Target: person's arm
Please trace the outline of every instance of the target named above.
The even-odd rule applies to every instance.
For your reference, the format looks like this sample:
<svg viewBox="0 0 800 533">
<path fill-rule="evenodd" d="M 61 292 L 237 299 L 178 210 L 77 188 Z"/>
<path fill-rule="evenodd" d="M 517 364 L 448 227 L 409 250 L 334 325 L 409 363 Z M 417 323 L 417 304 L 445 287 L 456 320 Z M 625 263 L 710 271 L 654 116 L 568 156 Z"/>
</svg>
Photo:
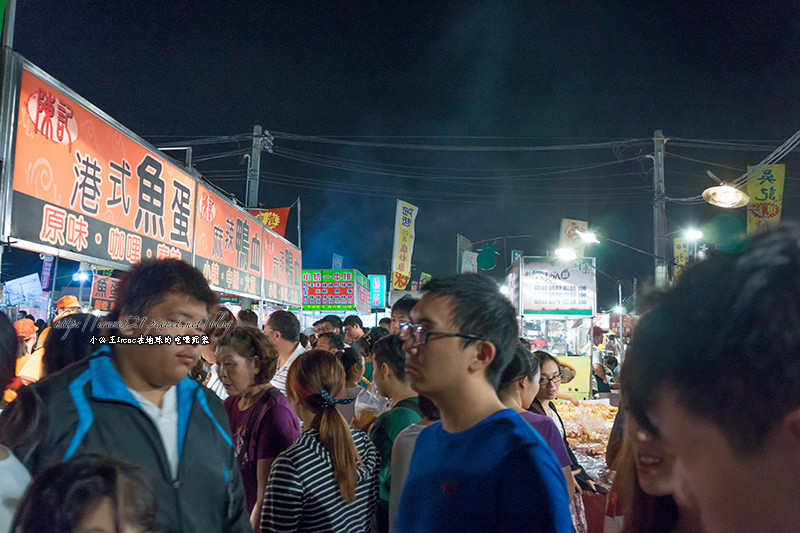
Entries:
<svg viewBox="0 0 800 533">
<path fill-rule="evenodd" d="M 606 376 L 605 378 L 605 373 L 601 365 L 597 363 L 593 363 L 593 367 L 594 373 L 598 378 L 605 383 L 607 383 Z"/>
<path fill-rule="evenodd" d="M 574 405 L 576 406 L 580 405 L 580 403 L 578 399 L 571 395 L 566 393 L 559 390 L 556 397 L 559 399 L 568 401 Z"/>
<path fill-rule="evenodd" d="M 284 455 L 275 460 L 270 472 L 263 500 L 260 528 L 261 533 L 284 532 L 294 532 L 298 530 L 302 509 L 303 492 L 297 469 L 290 459 Z"/>
<path fill-rule="evenodd" d="M 267 458 L 265 459 L 258 459 L 256 468 L 257 484 L 257 495 L 259 495 L 251 512 L 250 517 L 250 522 L 254 533 L 258 533 L 260 530 L 261 517 L 264 500 L 263 496 L 266 490 L 267 482 L 271 467 L 275 458 Z"/>
<path fill-rule="evenodd" d="M 281 394 L 270 397 L 264 397 L 263 402 L 259 402 L 263 411 L 254 433 L 251 433 L 251 438 L 257 438 L 256 451 L 257 500 L 250 515 L 250 521 L 255 533 L 259 530 L 265 490 L 271 467 L 277 456 L 295 442 L 300 435 L 299 426 L 296 414 L 286 399 Z M 265 395 L 272 391 L 266 391 Z"/>
<path fill-rule="evenodd" d="M 577 491 L 577 486 L 576 481 L 571 470 L 571 465 L 562 467 L 562 471 L 565 481 L 567 489 L 567 493 L 569 498 L 570 504 L 574 498 Z"/>
</svg>

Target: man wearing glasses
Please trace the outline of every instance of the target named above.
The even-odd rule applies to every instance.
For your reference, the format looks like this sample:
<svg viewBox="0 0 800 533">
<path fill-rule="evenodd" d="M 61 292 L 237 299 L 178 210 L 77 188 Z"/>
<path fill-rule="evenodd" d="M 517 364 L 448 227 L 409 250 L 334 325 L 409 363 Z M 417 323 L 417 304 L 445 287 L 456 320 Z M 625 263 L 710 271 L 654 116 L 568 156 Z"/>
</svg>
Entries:
<svg viewBox="0 0 800 533">
<path fill-rule="evenodd" d="M 514 308 L 493 280 L 479 274 L 462 274 L 446 278 L 434 278 L 426 284 L 424 297 L 411 309 L 410 320 L 399 329 L 406 354 L 406 372 L 413 388 L 433 401 L 441 412 L 441 420 L 425 429 L 417 440 L 395 525 L 398 532 L 425 531 L 513 531 L 534 529 L 538 531 L 568 532 L 572 530 L 565 482 L 558 463 L 544 441 L 517 412 L 505 407 L 496 395 L 495 388 L 503 370 L 510 360 L 518 340 L 518 330 Z"/>
</svg>

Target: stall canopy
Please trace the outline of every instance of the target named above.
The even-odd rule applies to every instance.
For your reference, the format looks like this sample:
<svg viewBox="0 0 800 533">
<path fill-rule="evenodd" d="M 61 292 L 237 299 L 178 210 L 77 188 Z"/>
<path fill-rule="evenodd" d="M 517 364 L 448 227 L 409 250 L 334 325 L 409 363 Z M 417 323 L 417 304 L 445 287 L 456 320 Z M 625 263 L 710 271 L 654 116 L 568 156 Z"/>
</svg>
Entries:
<svg viewBox="0 0 800 533">
<path fill-rule="evenodd" d="M 12 86 L 18 90 L 6 91 L 3 96 L 3 182 L 2 240 L 17 247 L 124 270 L 144 258 L 179 258 L 198 267 L 214 289 L 227 293 L 294 306 L 301 305 L 301 250 L 269 229 L 229 199 L 216 192 L 197 172 L 174 163 L 165 155 L 18 54 L 12 54 Z"/>
</svg>

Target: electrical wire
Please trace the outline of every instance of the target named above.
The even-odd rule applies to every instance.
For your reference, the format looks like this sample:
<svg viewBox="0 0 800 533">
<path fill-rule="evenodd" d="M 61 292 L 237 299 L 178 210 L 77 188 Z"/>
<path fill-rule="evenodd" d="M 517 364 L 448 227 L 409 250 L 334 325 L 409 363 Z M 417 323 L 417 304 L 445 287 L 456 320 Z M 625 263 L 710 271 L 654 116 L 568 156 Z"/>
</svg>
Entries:
<svg viewBox="0 0 800 533">
<path fill-rule="evenodd" d="M 474 152 L 515 152 L 581 150 L 608 149 L 624 141 L 611 141 L 565 145 L 531 146 L 446 145 L 397 143 L 387 143 L 364 141 L 354 141 L 337 138 L 295 134 L 287 132 L 272 131 L 274 139 L 279 139 L 351 146 L 398 149 L 404 150 L 443 151 Z M 623 142 L 642 142 L 649 141 L 649 139 L 630 139 Z M 509 138 L 499 138 L 505 140 Z"/>
</svg>

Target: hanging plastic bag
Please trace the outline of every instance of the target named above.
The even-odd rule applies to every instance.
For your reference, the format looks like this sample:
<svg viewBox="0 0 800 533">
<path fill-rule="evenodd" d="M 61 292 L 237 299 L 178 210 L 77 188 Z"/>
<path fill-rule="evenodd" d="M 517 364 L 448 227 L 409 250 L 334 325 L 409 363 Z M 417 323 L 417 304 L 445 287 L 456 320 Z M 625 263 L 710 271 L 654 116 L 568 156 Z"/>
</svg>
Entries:
<svg viewBox="0 0 800 533">
<path fill-rule="evenodd" d="M 353 426 L 360 429 L 366 430 L 378 416 L 389 409 L 390 404 L 390 400 L 380 394 L 374 382 L 366 388 L 361 390 L 355 400 Z"/>
</svg>

